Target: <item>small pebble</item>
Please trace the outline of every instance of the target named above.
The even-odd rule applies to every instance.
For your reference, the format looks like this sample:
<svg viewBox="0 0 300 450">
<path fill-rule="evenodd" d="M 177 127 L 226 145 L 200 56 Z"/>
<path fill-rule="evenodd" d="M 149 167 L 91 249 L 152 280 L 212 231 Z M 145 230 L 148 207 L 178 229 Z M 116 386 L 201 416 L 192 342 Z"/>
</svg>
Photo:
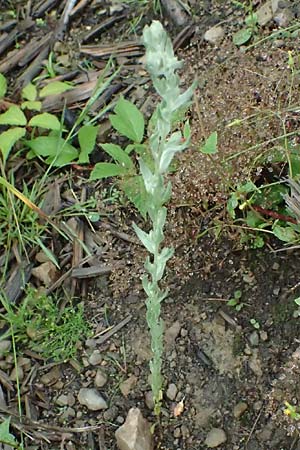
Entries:
<svg viewBox="0 0 300 450">
<path fill-rule="evenodd" d="M 166 392 L 166 395 L 169 400 L 174 401 L 176 397 L 178 391 L 177 386 L 173 383 L 170 383 Z"/>
<path fill-rule="evenodd" d="M 105 400 L 104 399 L 96 389 L 90 388 L 81 388 L 79 391 L 78 395 L 78 399 L 79 403 L 85 406 L 90 410 L 96 411 L 108 408 L 108 406 Z"/>
<path fill-rule="evenodd" d="M 145 403 L 148 408 L 148 409 L 153 410 L 154 408 L 154 404 L 152 391 L 147 391 L 145 394 Z"/>
<path fill-rule="evenodd" d="M 237 419 L 239 419 L 247 409 L 248 407 L 247 403 L 244 402 L 240 402 L 234 406 L 233 412 L 233 416 Z"/>
<path fill-rule="evenodd" d="M 179 427 L 175 429 L 174 432 L 174 438 L 180 438 L 181 434 L 181 431 Z"/>
<path fill-rule="evenodd" d="M 216 428 L 212 428 L 207 435 L 207 436 L 205 440 L 205 445 L 209 448 L 215 448 L 226 442 L 227 438 L 225 433 L 223 429 Z"/>
<path fill-rule="evenodd" d="M 9 380 L 16 381 L 18 377 L 19 382 L 20 381 L 22 381 L 24 377 L 24 372 L 22 367 L 21 366 L 17 366 L 17 369 L 15 366 L 12 370 L 9 378 L 11 379 Z"/>
<path fill-rule="evenodd" d="M 94 350 L 90 356 L 88 360 L 90 365 L 96 366 L 100 364 L 103 359 L 103 358 L 101 354 L 98 350 Z"/>
<path fill-rule="evenodd" d="M 100 388 L 104 386 L 107 382 L 108 377 L 107 377 L 106 373 L 105 373 L 100 369 L 98 369 L 96 373 L 95 380 L 95 385 Z"/>
<path fill-rule="evenodd" d="M 259 344 L 259 336 L 257 332 L 258 331 L 254 331 L 250 334 L 249 338 L 250 344 L 251 342 L 252 347 L 257 347 Z"/>
<path fill-rule="evenodd" d="M 55 403 L 59 406 L 67 406 L 68 404 L 68 396 L 64 394 L 61 395 L 56 399 Z"/>
</svg>

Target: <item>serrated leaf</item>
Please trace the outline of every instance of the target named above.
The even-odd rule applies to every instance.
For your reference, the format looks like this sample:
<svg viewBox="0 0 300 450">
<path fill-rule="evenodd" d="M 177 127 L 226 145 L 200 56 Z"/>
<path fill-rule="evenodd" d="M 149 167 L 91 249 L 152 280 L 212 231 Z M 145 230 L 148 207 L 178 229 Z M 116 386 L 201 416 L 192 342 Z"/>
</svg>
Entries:
<svg viewBox="0 0 300 450">
<path fill-rule="evenodd" d="M 212 133 L 211 133 L 209 137 L 207 138 L 205 143 L 200 149 L 201 152 L 205 154 L 211 154 L 209 155 L 215 154 L 218 152 L 217 143 L 217 132 L 216 131 Z"/>
<path fill-rule="evenodd" d="M 274 229 L 273 227 L 273 232 L 275 236 L 279 239 L 284 242 L 289 242 L 287 243 L 293 242 L 297 239 L 297 235 L 294 230 L 290 227 L 284 227 L 277 225 L 275 225 Z"/>
<path fill-rule="evenodd" d="M 88 163 L 89 161 L 89 156 L 93 150 L 95 146 L 98 130 L 98 126 L 86 125 L 81 127 L 78 133 L 78 138 L 81 151 L 80 150 L 79 158 L 79 162 L 82 163 Z"/>
<path fill-rule="evenodd" d="M 233 35 L 233 43 L 238 46 L 240 46 L 248 42 L 252 35 L 252 33 L 251 29 L 247 28 L 245 28 L 240 30 Z"/>
<path fill-rule="evenodd" d="M 22 98 L 23 98 L 29 101 L 35 101 L 37 97 L 37 91 L 36 86 L 31 83 L 30 83 L 22 89 Z"/>
<path fill-rule="evenodd" d="M 41 111 L 42 105 L 43 104 L 39 101 L 24 101 L 23 103 L 22 101 L 21 108 L 24 109 L 25 109 L 37 111 Z"/>
<path fill-rule="evenodd" d="M 5 96 L 7 89 L 7 81 L 5 76 L 1 73 L 0 74 L 0 98 L 3 98 Z"/>
<path fill-rule="evenodd" d="M 114 110 L 115 114 L 111 114 L 109 118 L 112 125 L 120 134 L 125 136 L 131 140 L 138 143 L 142 141 L 144 133 L 144 119 L 143 115 L 134 104 L 127 100 L 126 101 L 122 96 L 118 101 L 118 102 Z"/>
<path fill-rule="evenodd" d="M 126 152 L 119 146 L 119 145 L 107 143 L 109 144 L 101 144 L 101 146 L 105 151 L 107 153 L 113 158 L 115 162 L 119 164 L 123 167 L 128 169 L 129 170 L 134 169 L 134 165 L 133 162 Z"/>
<path fill-rule="evenodd" d="M 0 442 L 4 444 L 11 445 L 15 447 L 18 444 L 14 436 L 10 432 L 9 430 L 10 426 L 10 419 L 8 416 L 0 425 Z"/>
<path fill-rule="evenodd" d="M 6 112 L 2 114 L 0 114 L 0 125 L 10 125 L 25 126 L 27 122 L 25 115 L 19 107 L 15 105 L 12 105 Z"/>
<path fill-rule="evenodd" d="M 99 180 L 105 178 L 117 176 L 121 176 L 125 174 L 126 174 L 127 170 L 121 166 L 116 164 L 110 163 L 97 163 L 92 171 L 90 176 L 90 180 Z"/>
<path fill-rule="evenodd" d="M 61 127 L 61 125 L 59 121 L 55 115 L 45 112 L 46 113 L 39 114 L 35 116 L 30 120 L 28 125 L 32 126 L 33 127 L 38 127 L 59 131 Z"/>
<path fill-rule="evenodd" d="M 50 165 L 50 164 L 56 167 L 61 167 L 77 159 L 78 155 L 78 150 L 63 139 L 58 136 L 41 136 L 36 138 L 29 141 L 25 141 L 25 144 L 38 156 L 44 157 L 48 157 L 45 162 Z"/>
<path fill-rule="evenodd" d="M 53 81 L 44 87 L 40 90 L 39 95 L 40 97 L 44 97 L 54 95 L 60 94 L 68 90 L 73 89 L 73 87 L 68 84 L 64 82 L 58 81 Z"/>
<path fill-rule="evenodd" d="M 2 155 L 4 163 L 6 161 L 13 146 L 18 140 L 25 136 L 26 131 L 24 128 L 16 127 L 17 128 L 12 128 L 0 134 L 0 151 Z"/>
</svg>

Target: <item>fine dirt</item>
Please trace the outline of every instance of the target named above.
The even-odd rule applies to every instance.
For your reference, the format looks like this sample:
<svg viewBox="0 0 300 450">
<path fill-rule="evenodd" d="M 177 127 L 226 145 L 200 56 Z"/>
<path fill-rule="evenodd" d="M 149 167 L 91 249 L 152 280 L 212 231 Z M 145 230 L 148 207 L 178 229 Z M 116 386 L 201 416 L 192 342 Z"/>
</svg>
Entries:
<svg viewBox="0 0 300 450">
<path fill-rule="evenodd" d="M 171 291 L 163 306 L 162 314 L 165 324 L 165 349 L 163 369 L 165 391 L 160 425 L 155 430 L 155 448 L 170 450 L 196 450 L 208 448 L 204 441 L 213 428 L 225 430 L 226 441 L 217 446 L 221 450 L 279 450 L 300 449 L 297 424 L 284 414 L 285 403 L 300 404 L 299 379 L 300 368 L 299 347 L 300 319 L 292 317 L 296 307 L 293 300 L 300 296 L 300 250 L 283 248 L 280 242 L 270 238 L 262 249 L 247 248 L 240 242 L 241 232 L 233 227 L 226 213 L 226 202 L 231 188 L 251 176 L 258 179 L 263 171 L 272 172 L 272 154 L 281 145 L 280 136 L 297 131 L 299 124 L 288 119 L 300 103 L 300 73 L 293 77 L 287 62 L 289 50 L 295 52 L 296 71 L 299 71 L 299 38 L 279 37 L 267 40 L 248 50 L 237 48 L 232 42 L 232 34 L 243 26 L 244 13 L 229 1 L 193 4 L 197 29 L 189 44 L 177 52 L 183 61 L 182 80 L 187 87 L 196 77 L 198 85 L 189 115 L 192 128 L 192 147 L 177 158 L 176 171 L 170 175 L 173 187 L 166 230 L 166 243 L 175 247 L 175 255 L 169 263 L 164 283 Z M 22 386 L 22 405 L 32 424 L 26 429 L 25 449 L 82 449 L 117 450 L 114 432 L 123 423 L 130 408 L 137 405 L 151 424 L 155 422 L 149 397 L 148 364 L 151 355 L 141 280 L 146 253 L 140 245 L 129 242 L 128 236 L 133 238 L 132 219 L 144 223 L 130 205 L 103 201 L 102 193 L 107 184 L 92 186 L 87 181 L 89 173 L 73 171 L 61 191 L 67 191 L 69 183 L 79 199 L 83 184 L 97 200 L 99 210 L 111 228 L 95 227 L 101 263 L 115 266 L 111 274 L 84 281 L 83 298 L 85 313 L 93 328 L 93 336 L 79 344 L 77 359 L 59 364 L 32 357 L 29 383 Z M 94 1 L 92 13 L 88 5 L 80 17 L 75 18 L 64 44 L 72 65 L 79 56 L 75 50 L 80 32 L 95 23 L 101 8 Z M 108 376 L 100 390 L 109 407 L 101 413 L 89 410 L 77 401 L 78 389 L 94 386 L 99 368 Z M 106 44 L 127 36 L 130 21 L 126 17 L 102 36 Z M 210 158 L 197 150 L 213 130 L 218 132 L 218 154 Z M 217 46 L 203 40 L 203 32 L 220 21 L 226 33 Z M 139 103 L 147 96 L 149 110 L 156 101 L 149 81 L 145 89 L 130 96 Z M 140 79 L 140 59 L 136 58 L 127 69 L 131 80 Z M 226 304 L 236 291 L 241 291 L 242 310 L 238 311 Z M 13 368 L 12 355 L 2 361 L 1 383 Z M 101 335 L 127 318 L 124 326 L 103 343 Z M 147 10 L 134 32 L 140 37 L 143 23 L 150 23 L 153 12 Z M 16 384 L 11 391 L 3 388 L 6 401 L 13 407 L 16 401 Z M 260 38 L 267 37 L 277 26 L 272 21 L 258 32 Z M 178 33 L 166 18 L 164 22 L 173 38 Z M 218 224 L 218 236 L 211 229 Z M 229 127 L 236 118 L 242 122 Z M 135 18 L 134 10 L 130 10 L 129 18 Z M 71 283 L 65 282 L 65 289 L 71 289 Z M 180 415 L 175 412 L 181 401 Z M 115 230 L 126 234 L 116 236 Z M 31 403 L 30 416 L 26 406 Z M 19 73 L 11 73 L 12 80 Z"/>
</svg>

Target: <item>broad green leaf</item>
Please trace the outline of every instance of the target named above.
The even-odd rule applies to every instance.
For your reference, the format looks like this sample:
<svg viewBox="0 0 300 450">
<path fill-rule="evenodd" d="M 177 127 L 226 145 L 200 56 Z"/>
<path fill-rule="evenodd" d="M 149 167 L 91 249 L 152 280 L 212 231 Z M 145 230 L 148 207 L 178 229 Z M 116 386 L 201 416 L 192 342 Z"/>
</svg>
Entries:
<svg viewBox="0 0 300 450">
<path fill-rule="evenodd" d="M 121 97 L 118 102 L 114 110 L 115 114 L 111 114 L 109 118 L 112 125 L 120 134 L 125 136 L 131 140 L 138 143 L 142 141 L 144 133 L 144 119 L 143 115 L 134 104 L 127 100 Z"/>
<path fill-rule="evenodd" d="M 148 197 L 142 177 L 139 174 L 138 176 L 128 177 L 121 181 L 121 185 L 120 185 L 126 196 L 134 205 L 141 215 L 145 219 L 147 215 L 147 208 L 148 210 L 147 201 Z"/>
<path fill-rule="evenodd" d="M 78 133 L 78 138 L 80 147 L 79 162 L 82 163 L 88 163 L 89 161 L 89 156 L 93 150 L 95 146 L 98 131 L 98 127 L 96 126 L 86 125 L 81 127 Z"/>
<path fill-rule="evenodd" d="M 11 445 L 15 447 L 18 445 L 18 444 L 14 436 L 10 432 L 9 430 L 10 426 L 10 417 L 7 417 L 0 425 L 0 442 L 4 444 Z"/>
<path fill-rule="evenodd" d="M 290 243 L 290 242 L 294 242 L 297 238 L 297 235 L 295 231 L 290 227 L 284 227 L 277 225 L 275 225 L 274 229 L 273 227 L 273 232 L 276 237 L 282 241 Z"/>
<path fill-rule="evenodd" d="M 252 35 L 252 33 L 251 29 L 247 28 L 245 28 L 240 30 L 233 35 L 233 43 L 238 46 L 240 46 L 248 42 Z"/>
<path fill-rule="evenodd" d="M 25 136 L 26 131 L 24 128 L 16 127 L 17 128 L 12 128 L 0 134 L 0 151 L 2 154 L 3 159 L 4 163 L 6 161 L 13 146 L 18 140 Z"/>
<path fill-rule="evenodd" d="M 255 184 L 251 181 L 249 181 L 241 185 L 239 185 L 237 191 L 240 193 L 250 193 L 255 191 L 259 191 L 259 190 Z"/>
<path fill-rule="evenodd" d="M 54 95 L 60 94 L 64 92 L 73 88 L 73 87 L 68 84 L 64 82 L 58 81 L 53 81 L 40 90 L 39 95 L 40 97 L 44 97 Z"/>
<path fill-rule="evenodd" d="M 39 101 L 24 101 L 23 103 L 22 101 L 21 107 L 22 109 L 26 109 L 36 111 L 41 111 L 42 105 L 43 104 Z"/>
<path fill-rule="evenodd" d="M 59 121 L 55 115 L 45 112 L 46 113 L 39 114 L 35 116 L 30 120 L 28 125 L 32 126 L 33 127 L 38 127 L 59 131 L 61 127 L 61 125 Z"/>
<path fill-rule="evenodd" d="M 5 96 L 7 89 L 7 81 L 5 76 L 1 73 L 0 74 L 0 98 L 3 98 Z"/>
<path fill-rule="evenodd" d="M 129 170 L 134 168 L 134 166 L 133 162 L 126 152 L 118 145 L 114 144 L 101 144 L 101 146 L 105 151 L 107 153 L 113 158 L 115 162 L 119 164 L 123 167 L 129 169 Z"/>
<path fill-rule="evenodd" d="M 92 171 L 90 176 L 90 180 L 97 180 L 110 177 L 119 176 L 125 175 L 128 171 L 123 167 L 119 165 L 111 163 L 97 163 Z"/>
<path fill-rule="evenodd" d="M 227 300 L 227 305 L 230 306 L 236 306 L 238 304 L 238 300 L 233 298 L 231 299 L 228 301 Z"/>
<path fill-rule="evenodd" d="M 296 297 L 298 298 L 294 299 L 294 301 L 299 307 L 300 305 L 300 297 Z"/>
<path fill-rule="evenodd" d="M 227 210 L 229 213 L 231 217 L 231 218 L 235 219 L 236 215 L 235 210 L 237 207 L 239 203 L 238 204 L 238 199 L 236 193 L 233 193 L 229 199 L 228 198 L 227 206 Z"/>
<path fill-rule="evenodd" d="M 27 122 L 25 115 L 19 107 L 15 105 L 12 105 L 6 112 L 2 114 L 0 114 L 0 125 L 10 125 L 25 126 Z"/>
<path fill-rule="evenodd" d="M 61 167 L 71 162 L 76 160 L 78 156 L 78 150 L 63 139 L 58 136 L 41 136 L 31 140 L 25 141 L 25 143 L 37 156 L 44 157 L 48 157 L 45 162 L 50 165 L 50 164 L 56 167 Z"/>
<path fill-rule="evenodd" d="M 22 89 L 22 98 L 26 99 L 24 100 L 32 101 L 32 102 L 36 100 L 37 96 L 37 91 L 36 86 L 31 83 L 30 83 Z"/>
<path fill-rule="evenodd" d="M 201 152 L 205 154 L 216 154 L 218 150 L 217 145 L 217 133 L 216 131 L 212 133 L 211 133 L 209 137 L 207 138 L 205 143 L 200 149 Z"/>
</svg>

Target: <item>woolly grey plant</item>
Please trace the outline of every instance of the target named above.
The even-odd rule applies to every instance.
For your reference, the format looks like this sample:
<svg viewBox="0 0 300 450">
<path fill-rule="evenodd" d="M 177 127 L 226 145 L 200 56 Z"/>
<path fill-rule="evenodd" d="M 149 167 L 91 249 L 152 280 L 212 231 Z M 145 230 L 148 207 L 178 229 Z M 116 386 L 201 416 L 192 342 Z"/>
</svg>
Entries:
<svg viewBox="0 0 300 450">
<path fill-rule="evenodd" d="M 188 122 L 185 123 L 183 131 L 172 131 L 172 124 L 177 112 L 189 106 L 194 89 L 194 84 L 184 92 L 180 92 L 180 79 L 176 72 L 182 65 L 174 54 L 172 44 L 170 39 L 160 22 L 154 20 L 151 25 L 144 28 L 143 35 L 143 40 L 146 50 L 146 67 L 151 77 L 154 87 L 161 99 L 150 121 L 152 130 L 148 140 L 152 158 L 151 164 L 142 158 L 139 159 L 140 170 L 147 194 L 146 209 L 153 228 L 147 233 L 134 224 L 134 228 L 137 236 L 150 254 L 146 259 L 145 268 L 148 274 L 143 277 L 143 288 L 147 295 L 147 311 L 146 318 L 150 331 L 151 338 L 152 360 L 150 361 L 151 383 L 156 415 L 160 414 L 163 381 L 162 374 L 163 334 L 163 322 L 161 318 L 161 304 L 168 294 L 168 290 L 163 290 L 160 286 L 160 281 L 164 275 L 166 264 L 173 254 L 173 248 L 162 247 L 164 236 L 164 226 L 166 221 L 167 209 L 164 205 L 171 197 L 171 182 L 166 182 L 165 177 L 175 154 L 187 148 L 190 138 L 190 130 Z"/>
</svg>

